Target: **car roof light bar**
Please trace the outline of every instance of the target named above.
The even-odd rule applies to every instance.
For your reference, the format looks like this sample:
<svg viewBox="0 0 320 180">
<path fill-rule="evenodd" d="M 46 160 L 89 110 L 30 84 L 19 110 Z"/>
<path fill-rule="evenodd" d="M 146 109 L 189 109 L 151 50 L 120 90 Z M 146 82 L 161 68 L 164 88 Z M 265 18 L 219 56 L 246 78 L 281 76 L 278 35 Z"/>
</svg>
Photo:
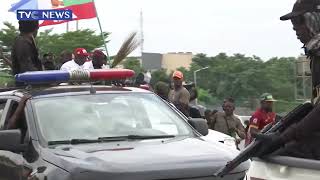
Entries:
<svg viewBox="0 0 320 180">
<path fill-rule="evenodd" d="M 130 78 L 134 76 L 134 71 L 127 69 L 101 69 L 97 70 L 84 70 L 62 71 L 57 70 L 51 71 L 37 71 L 27 72 L 19 74 L 16 75 L 15 78 L 17 82 L 22 82 L 28 84 L 44 84 L 70 82 L 88 82 L 102 80 L 114 80 Z"/>
</svg>

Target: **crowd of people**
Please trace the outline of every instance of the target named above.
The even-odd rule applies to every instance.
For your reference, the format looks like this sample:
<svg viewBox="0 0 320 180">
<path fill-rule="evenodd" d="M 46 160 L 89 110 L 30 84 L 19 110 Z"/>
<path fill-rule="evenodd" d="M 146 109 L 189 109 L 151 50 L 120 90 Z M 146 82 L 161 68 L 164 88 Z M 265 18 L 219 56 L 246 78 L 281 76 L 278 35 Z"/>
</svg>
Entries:
<svg viewBox="0 0 320 180">
<path fill-rule="evenodd" d="M 239 144 L 242 139 L 246 139 L 246 144 L 250 143 L 252 139 L 252 133 L 256 134 L 266 125 L 275 121 L 275 115 L 272 111 L 272 95 L 268 94 L 264 94 L 261 101 L 261 108 L 251 117 L 248 128 L 245 128 L 240 120 L 234 115 L 235 105 L 234 99 L 230 98 L 226 98 L 222 105 L 223 112 L 219 112 L 216 110 L 203 110 L 196 107 L 197 92 L 194 86 L 189 87 L 184 85 L 184 77 L 183 73 L 179 71 L 175 71 L 172 76 L 171 83 L 157 82 L 153 89 L 155 93 L 165 100 L 171 103 L 181 112 L 187 117 L 198 118 L 205 118 L 208 122 L 209 128 L 234 137 Z M 83 69 L 87 70 L 94 69 L 101 69 L 105 67 L 106 63 L 106 56 L 101 50 L 96 50 L 89 54 L 84 48 L 76 48 L 74 52 L 66 51 L 61 52 L 60 57 L 56 59 L 53 53 L 49 52 L 44 54 L 40 61 L 38 50 L 35 39 L 39 28 L 38 21 L 19 21 L 19 28 L 20 34 L 15 40 L 11 55 L 11 60 L 8 58 L 4 58 L 6 63 L 11 66 L 13 75 L 30 71 L 55 70 L 63 70 L 67 71 L 79 69 Z M 143 74 L 141 76 L 141 83 L 138 85 L 149 84 L 144 82 Z M 22 84 L 16 83 L 17 87 Z M 136 81 L 138 82 L 140 73 Z"/>
<path fill-rule="evenodd" d="M 27 21 L 19 20 L 19 28 L 20 34 L 18 35 L 13 43 L 11 54 L 11 58 L 5 57 L 1 49 L 0 56 L 4 61 L 7 65 L 11 67 L 13 75 L 30 71 L 57 70 L 64 70 L 87 69 L 101 69 L 105 67 L 106 63 L 107 56 L 103 52 L 99 50 L 95 50 L 91 53 L 89 53 L 83 48 L 76 48 L 73 52 L 65 50 L 60 55 L 57 59 L 52 52 L 44 53 L 41 59 L 39 58 L 39 54 L 37 45 L 35 39 L 37 35 L 39 27 L 39 21 Z M 21 84 L 17 83 L 15 84 L 18 86 Z"/>
<path fill-rule="evenodd" d="M 207 119 L 209 128 L 229 135 L 235 138 L 239 141 L 245 139 L 246 146 L 251 142 L 253 138 L 262 139 L 269 145 L 280 144 L 282 147 L 278 154 L 314 159 L 320 159 L 320 155 L 318 139 L 320 127 L 318 117 L 320 110 L 320 80 L 319 76 L 320 62 L 320 26 L 319 22 L 320 16 L 319 10 L 320 2 L 315 0 L 298 0 L 290 13 L 281 17 L 280 20 L 291 20 L 293 28 L 302 44 L 306 55 L 311 60 L 312 82 L 312 103 L 314 107 L 312 111 L 299 122 L 287 128 L 280 134 L 260 134 L 261 130 L 267 125 L 277 123 L 277 117 L 272 108 L 274 100 L 271 94 L 266 93 L 261 96 L 260 102 L 260 107 L 252 116 L 246 128 L 234 113 L 235 107 L 235 100 L 232 98 L 226 98 L 222 104 L 222 112 L 208 110 L 204 111 L 194 108 L 193 104 L 197 96 L 196 90 L 188 89 L 183 85 L 184 79 L 182 73 L 178 71 L 174 72 L 172 78 L 172 84 L 167 84 L 163 82 L 158 82 L 154 88 L 154 92 L 167 101 L 171 103 L 186 116 L 196 118 L 202 117 Z M 20 73 L 31 71 L 37 71 L 58 69 L 62 70 L 87 69 L 101 69 L 105 64 L 106 56 L 99 50 L 95 51 L 91 54 L 87 52 L 84 48 L 76 48 L 73 53 L 65 51 L 61 53 L 60 60 L 57 65 L 53 62 L 54 58 L 53 54 L 49 52 L 43 55 L 43 59 L 40 60 L 37 46 L 35 40 L 39 26 L 38 21 L 19 21 L 19 28 L 20 34 L 15 40 L 11 54 L 11 59 L 2 57 L 7 64 L 11 66 L 14 75 Z M 15 84 L 19 87 L 19 82 Z M 266 149 L 270 146 L 264 146 Z"/>
<path fill-rule="evenodd" d="M 266 125 L 276 122 L 276 115 L 273 111 L 273 103 L 275 100 L 271 94 L 267 93 L 262 94 L 260 98 L 260 107 L 255 111 L 247 124 L 239 119 L 234 113 L 235 109 L 235 101 L 232 97 L 225 98 L 222 104 L 222 111 L 208 109 L 203 111 L 199 108 L 194 106 L 194 101 L 197 97 L 197 91 L 193 88 L 187 89 L 183 84 L 184 82 L 183 73 L 179 71 L 175 71 L 173 74 L 171 79 L 172 85 L 168 85 L 168 84 L 164 82 L 157 82 L 154 88 L 154 92 L 158 95 L 163 99 L 171 103 L 187 117 L 196 118 L 203 118 L 207 120 L 209 129 L 211 129 L 228 135 L 236 139 L 237 145 L 243 140 L 245 140 L 245 144 L 246 146 L 251 143 L 254 135 L 259 133 Z"/>
</svg>

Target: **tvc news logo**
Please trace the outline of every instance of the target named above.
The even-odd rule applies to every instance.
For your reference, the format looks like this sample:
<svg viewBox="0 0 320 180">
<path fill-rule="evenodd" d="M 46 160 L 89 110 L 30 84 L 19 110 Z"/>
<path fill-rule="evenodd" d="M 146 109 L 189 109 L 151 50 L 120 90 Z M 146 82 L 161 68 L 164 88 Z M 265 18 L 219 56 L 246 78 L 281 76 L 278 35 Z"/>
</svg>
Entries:
<svg viewBox="0 0 320 180">
<path fill-rule="evenodd" d="M 17 10 L 17 19 L 20 20 L 72 20 L 72 10 Z"/>
</svg>

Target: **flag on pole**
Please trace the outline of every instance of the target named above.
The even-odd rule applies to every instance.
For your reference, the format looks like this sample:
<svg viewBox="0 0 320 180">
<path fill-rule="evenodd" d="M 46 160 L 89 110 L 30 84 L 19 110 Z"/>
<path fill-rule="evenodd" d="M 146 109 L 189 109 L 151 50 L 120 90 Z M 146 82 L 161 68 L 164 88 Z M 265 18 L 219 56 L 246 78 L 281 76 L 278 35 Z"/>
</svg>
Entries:
<svg viewBox="0 0 320 180">
<path fill-rule="evenodd" d="M 24 9 L 55 9 L 68 10 L 72 10 L 73 14 L 73 20 L 77 20 L 94 18 L 97 16 L 96 13 L 94 4 L 93 0 L 20 0 L 20 1 L 16 3 L 11 5 L 10 12 L 16 12 L 17 10 Z M 69 21 L 67 20 L 60 20 L 54 21 L 50 20 L 46 20 L 41 22 L 40 21 L 40 26 L 43 26 L 59 24 L 64 23 Z"/>
</svg>

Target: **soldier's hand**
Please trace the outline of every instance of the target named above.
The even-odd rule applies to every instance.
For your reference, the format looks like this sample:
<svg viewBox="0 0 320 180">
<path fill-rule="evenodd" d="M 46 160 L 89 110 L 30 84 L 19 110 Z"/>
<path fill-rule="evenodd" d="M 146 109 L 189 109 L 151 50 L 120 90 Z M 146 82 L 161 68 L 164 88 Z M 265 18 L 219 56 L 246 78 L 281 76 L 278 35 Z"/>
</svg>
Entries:
<svg viewBox="0 0 320 180">
<path fill-rule="evenodd" d="M 19 103 L 19 104 L 24 105 L 26 105 L 24 104 L 28 101 L 27 100 L 31 98 L 31 95 L 27 94 L 28 95 L 24 95 L 21 99 Z"/>
</svg>

